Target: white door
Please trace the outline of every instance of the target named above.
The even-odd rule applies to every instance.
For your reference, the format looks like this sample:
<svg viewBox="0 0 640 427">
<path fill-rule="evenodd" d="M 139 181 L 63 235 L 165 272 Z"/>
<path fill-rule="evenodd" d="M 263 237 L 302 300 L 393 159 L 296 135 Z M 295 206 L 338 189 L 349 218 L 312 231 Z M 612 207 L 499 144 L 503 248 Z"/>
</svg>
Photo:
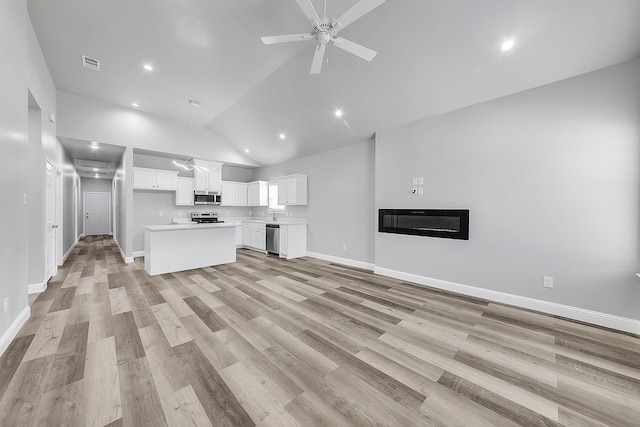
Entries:
<svg viewBox="0 0 640 427">
<path fill-rule="evenodd" d="M 86 192 L 84 194 L 85 230 L 85 235 L 101 235 L 109 233 L 110 203 L 110 193 Z"/>
<path fill-rule="evenodd" d="M 56 172 L 55 167 L 49 160 L 46 163 L 46 227 L 45 231 L 46 237 L 46 273 L 47 279 L 56 274 L 56 229 L 58 225 L 56 222 Z"/>
</svg>

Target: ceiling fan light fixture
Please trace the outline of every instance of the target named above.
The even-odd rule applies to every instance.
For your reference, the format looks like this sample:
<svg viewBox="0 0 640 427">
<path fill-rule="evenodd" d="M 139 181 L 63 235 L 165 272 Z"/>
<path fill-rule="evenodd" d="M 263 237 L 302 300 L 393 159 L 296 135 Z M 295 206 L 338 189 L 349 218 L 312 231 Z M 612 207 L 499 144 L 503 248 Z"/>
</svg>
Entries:
<svg viewBox="0 0 640 427">
<path fill-rule="evenodd" d="M 296 0 L 300 8 L 312 26 L 310 33 L 304 34 L 292 34 L 273 36 L 261 37 L 262 42 L 267 45 L 272 44 L 310 40 L 318 41 L 309 74 L 320 74 L 325 53 L 326 46 L 331 42 L 335 46 L 369 62 L 376 56 L 377 52 L 346 39 L 337 36 L 338 32 L 382 4 L 386 0 L 361 0 L 353 6 L 337 19 L 327 16 L 325 3 L 325 12 L 321 18 L 315 9 L 311 0 Z"/>
</svg>

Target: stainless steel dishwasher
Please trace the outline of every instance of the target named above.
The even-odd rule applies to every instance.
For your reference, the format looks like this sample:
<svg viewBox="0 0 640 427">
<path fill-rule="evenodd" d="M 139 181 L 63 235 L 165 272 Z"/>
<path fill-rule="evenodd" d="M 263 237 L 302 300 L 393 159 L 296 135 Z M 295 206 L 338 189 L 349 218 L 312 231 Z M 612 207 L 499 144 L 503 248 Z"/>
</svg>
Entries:
<svg viewBox="0 0 640 427">
<path fill-rule="evenodd" d="M 268 253 L 279 254 L 279 237 L 280 232 L 279 228 L 280 228 L 278 224 L 266 224 L 266 248 Z"/>
</svg>

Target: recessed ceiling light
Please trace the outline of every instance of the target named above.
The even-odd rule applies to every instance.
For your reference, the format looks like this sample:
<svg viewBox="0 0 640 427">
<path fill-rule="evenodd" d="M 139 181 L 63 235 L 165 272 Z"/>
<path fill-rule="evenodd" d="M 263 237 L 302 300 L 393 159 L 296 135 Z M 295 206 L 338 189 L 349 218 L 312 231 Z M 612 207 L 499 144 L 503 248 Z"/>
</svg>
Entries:
<svg viewBox="0 0 640 427">
<path fill-rule="evenodd" d="M 247 148 L 244 150 L 246 153 L 249 153 L 250 150 Z"/>
<path fill-rule="evenodd" d="M 146 64 L 142 67 L 147 71 L 153 71 L 153 66 L 150 64 Z"/>
<path fill-rule="evenodd" d="M 286 136 L 284 133 L 280 133 L 279 136 L 280 139 L 283 140 L 287 137 Z"/>
<path fill-rule="evenodd" d="M 95 174 L 94 178 L 95 177 L 97 180 L 99 178 L 99 174 Z"/>
<path fill-rule="evenodd" d="M 513 40 L 509 39 L 509 40 L 504 41 L 502 45 L 501 46 L 501 50 L 503 51 L 507 51 L 511 50 L 514 46 L 514 44 L 515 44 Z"/>
<path fill-rule="evenodd" d="M 95 172 L 98 172 L 100 170 L 97 168 L 93 168 L 94 173 Z"/>
<path fill-rule="evenodd" d="M 335 116 L 338 117 L 342 117 L 343 113 L 344 112 L 340 109 L 336 109 L 334 112 Z"/>
<path fill-rule="evenodd" d="M 131 106 L 134 107 L 139 107 L 139 104 L 134 102 L 135 103 L 131 103 Z"/>
</svg>

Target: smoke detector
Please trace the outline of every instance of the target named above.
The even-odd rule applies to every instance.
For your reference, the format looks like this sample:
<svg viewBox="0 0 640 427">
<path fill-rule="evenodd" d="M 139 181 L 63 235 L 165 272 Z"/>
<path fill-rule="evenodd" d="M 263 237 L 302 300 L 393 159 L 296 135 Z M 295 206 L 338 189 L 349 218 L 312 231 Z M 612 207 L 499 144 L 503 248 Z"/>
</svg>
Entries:
<svg viewBox="0 0 640 427">
<path fill-rule="evenodd" d="M 88 56 L 82 55 L 82 65 L 87 68 L 90 69 L 97 71 L 100 71 L 100 61 L 97 59 Z"/>
</svg>

